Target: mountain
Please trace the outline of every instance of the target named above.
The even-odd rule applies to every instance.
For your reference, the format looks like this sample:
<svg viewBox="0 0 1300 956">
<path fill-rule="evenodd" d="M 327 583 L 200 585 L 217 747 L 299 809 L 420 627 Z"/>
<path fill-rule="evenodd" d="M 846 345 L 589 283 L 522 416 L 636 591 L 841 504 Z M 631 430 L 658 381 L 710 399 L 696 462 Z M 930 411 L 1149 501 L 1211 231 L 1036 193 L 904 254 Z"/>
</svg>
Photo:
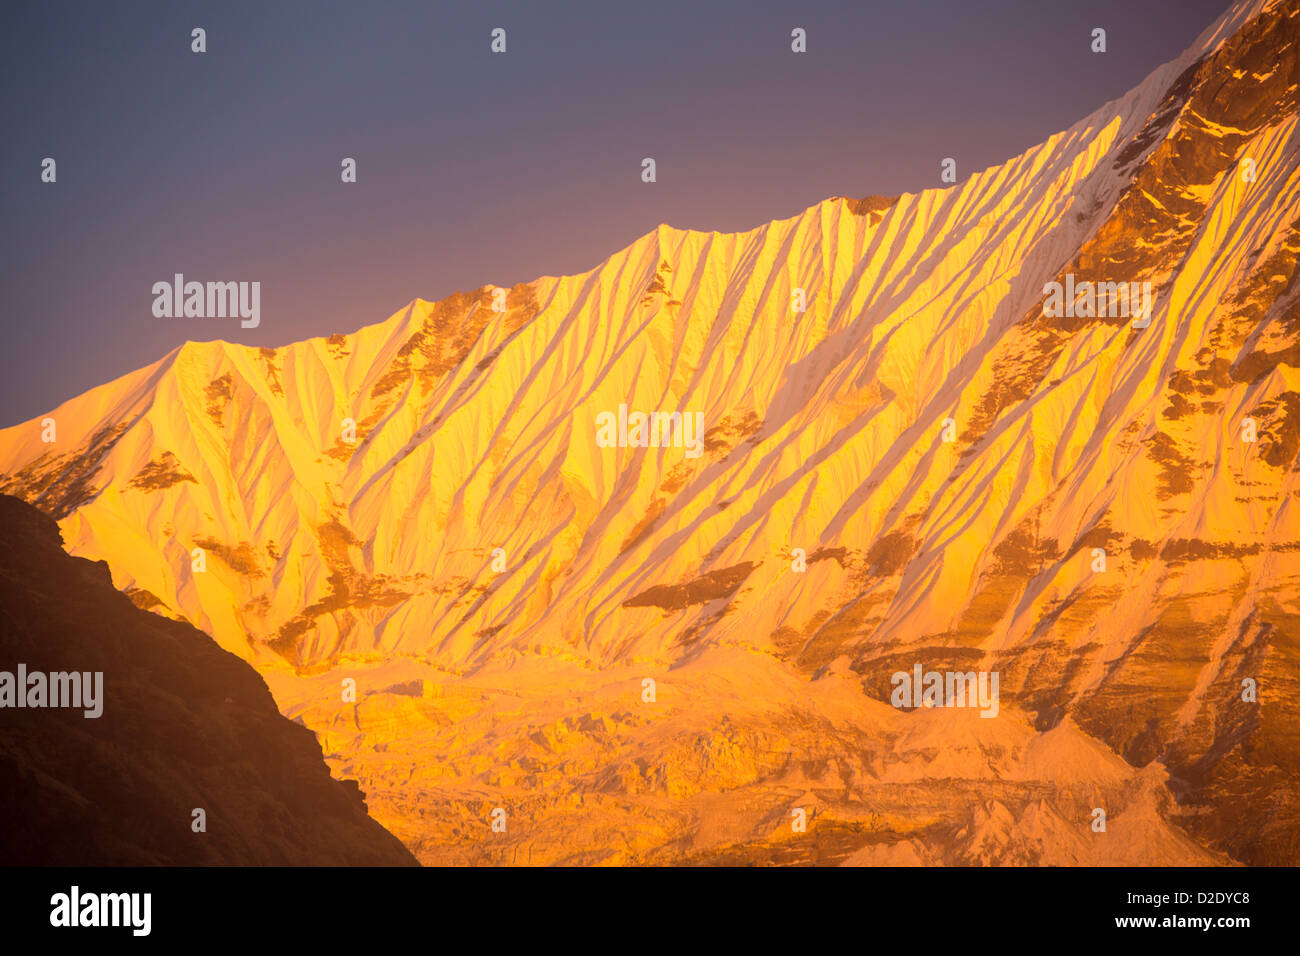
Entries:
<svg viewBox="0 0 1300 956">
<path fill-rule="evenodd" d="M 188 625 L 146 614 L 113 587 L 107 566 L 65 554 L 55 522 L 12 496 L 0 496 L 0 683 L 20 673 L 41 675 L 40 681 L 17 685 L 29 693 L 27 710 L 8 700 L 0 715 L 0 814 L 7 824 L 0 833 L 0 861 L 7 865 L 415 865 L 409 852 L 368 815 L 357 785 L 332 780 L 311 732 L 281 716 L 264 682 L 252 668 Z M 55 674 L 81 674 L 74 707 L 31 709 L 30 702 L 54 704 Z"/>
<path fill-rule="evenodd" d="M 261 670 L 282 710 L 318 732 L 335 773 L 360 779 L 376 816 L 425 862 L 1300 863 L 1300 487 L 1295 470 L 1300 440 L 1300 109 L 1300 4 L 1244 0 L 1130 93 L 1006 163 L 912 195 L 828 201 L 738 235 L 659 227 L 586 273 L 412 302 L 380 324 L 274 349 L 191 341 L 153 364 L 0 433 L 0 487 L 55 516 L 72 553 L 104 561 L 137 606 L 188 621 Z M 890 706 L 894 674 L 923 671 L 999 674 L 998 712 Z M 636 413 L 682 413 L 679 440 L 639 446 Z"/>
</svg>

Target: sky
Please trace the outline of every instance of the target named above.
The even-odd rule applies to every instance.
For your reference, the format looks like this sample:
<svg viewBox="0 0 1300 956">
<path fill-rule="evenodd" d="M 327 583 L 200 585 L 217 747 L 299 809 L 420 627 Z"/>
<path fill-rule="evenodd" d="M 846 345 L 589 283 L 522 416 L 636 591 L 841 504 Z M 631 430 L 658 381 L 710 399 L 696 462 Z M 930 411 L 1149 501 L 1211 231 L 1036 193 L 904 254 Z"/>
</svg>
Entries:
<svg viewBox="0 0 1300 956">
<path fill-rule="evenodd" d="M 241 2 L 58 2 L 0 5 L 0 310 L 6 348 L 0 384 L 0 428 L 28 420 L 101 383 L 153 362 L 186 340 L 222 340 L 271 347 L 380 322 L 412 299 L 585 271 L 658 225 L 735 232 L 792 215 L 829 196 L 893 195 L 939 186 L 940 161 L 953 156 L 959 179 L 1017 154 L 1127 92 L 1158 66 L 1178 56 L 1227 6 L 1226 0 L 810 0 L 800 3 L 736 0 L 557 2 Z M 156 318 L 152 286 L 180 272 L 189 280 L 261 282 L 261 324 L 244 330 L 237 319 Z M 1105 55 L 1090 50 L 1094 27 L 1108 31 Z M 806 30 L 807 53 L 790 51 L 793 28 Z M 491 30 L 506 30 L 506 53 L 491 53 Z M 357 162 L 356 183 L 339 179 L 344 156 Z M 206 30 L 206 53 L 190 51 L 194 27 Z M 644 157 L 656 159 L 656 183 L 641 182 Z M 40 181 L 45 157 L 56 159 L 57 182 Z"/>
</svg>

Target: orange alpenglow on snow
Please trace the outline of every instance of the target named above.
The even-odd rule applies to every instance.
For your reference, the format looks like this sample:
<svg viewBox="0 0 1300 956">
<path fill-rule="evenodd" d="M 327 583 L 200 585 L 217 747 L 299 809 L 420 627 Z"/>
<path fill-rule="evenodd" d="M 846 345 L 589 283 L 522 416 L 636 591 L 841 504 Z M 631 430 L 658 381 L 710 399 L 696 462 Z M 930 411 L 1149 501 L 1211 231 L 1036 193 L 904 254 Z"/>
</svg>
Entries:
<svg viewBox="0 0 1300 956">
<path fill-rule="evenodd" d="M 273 349 L 194 342 L 0 435 L 0 487 L 56 517 L 71 553 L 105 561 L 137 605 L 190 622 L 262 672 L 282 712 L 315 730 L 336 775 L 358 779 L 374 816 L 426 863 L 819 862 L 823 863 L 1296 864 L 1300 833 L 1300 475 L 1300 282 L 1300 8 L 1257 0 L 1236 4 L 1176 61 L 1044 144 L 947 187 L 867 202 L 835 198 L 740 234 L 657 228 L 586 273 L 518 284 L 495 311 L 492 287 L 406 307 L 378 325 Z M 1043 304 L 1083 285 L 1142 289 L 1148 315 Z M 955 706 L 951 693 L 892 706 L 892 676 L 935 673 L 979 696 L 979 706 Z M 599 430 L 641 413 L 663 441 L 597 441 Z M 699 455 L 681 441 L 699 421 Z"/>
</svg>

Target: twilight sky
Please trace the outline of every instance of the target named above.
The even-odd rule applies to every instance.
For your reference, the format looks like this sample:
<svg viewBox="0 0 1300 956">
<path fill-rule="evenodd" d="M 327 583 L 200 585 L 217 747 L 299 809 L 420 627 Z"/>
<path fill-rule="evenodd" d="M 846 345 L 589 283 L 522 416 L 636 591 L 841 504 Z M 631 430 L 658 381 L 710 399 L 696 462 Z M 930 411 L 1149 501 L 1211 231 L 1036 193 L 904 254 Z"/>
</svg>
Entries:
<svg viewBox="0 0 1300 956">
<path fill-rule="evenodd" d="M 0 383 L 0 427 L 27 420 L 90 388 L 151 362 L 188 338 L 273 346 L 379 322 L 416 296 L 435 301 L 455 291 L 584 271 L 662 222 L 685 228 L 734 232 L 789 216 L 830 195 L 890 194 L 937 186 L 941 158 L 956 157 L 959 178 L 1011 157 L 1126 92 L 1159 65 L 1179 55 L 1227 6 L 1227 0 L 808 0 L 681 0 L 516 3 L 365 0 L 47 3 L 0 7 L 0 315 L 7 353 Z M 157 319 L 150 287 L 178 272 L 193 280 L 261 281 L 261 327 L 242 330 L 237 319 Z M 340 183 L 340 160 L 357 158 L 358 183 Z M 489 53 L 490 30 L 507 29 L 507 54 Z M 1107 28 L 1108 53 L 1090 53 L 1090 31 Z M 790 52 L 790 30 L 807 29 L 808 53 Z M 207 53 L 190 52 L 190 30 L 207 29 Z M 658 183 L 641 183 L 640 161 L 656 158 Z M 58 183 L 41 183 L 41 160 L 56 158 Z"/>
</svg>

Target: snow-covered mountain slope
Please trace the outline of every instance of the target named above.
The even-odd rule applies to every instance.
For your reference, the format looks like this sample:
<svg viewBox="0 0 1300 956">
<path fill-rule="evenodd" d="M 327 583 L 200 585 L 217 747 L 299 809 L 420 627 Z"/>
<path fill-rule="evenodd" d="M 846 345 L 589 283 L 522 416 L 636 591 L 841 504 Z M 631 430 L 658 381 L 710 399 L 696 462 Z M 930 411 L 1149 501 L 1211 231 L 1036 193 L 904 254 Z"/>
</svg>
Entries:
<svg viewBox="0 0 1300 956">
<path fill-rule="evenodd" d="M 56 516 L 72 553 L 103 560 L 139 605 L 187 619 L 263 670 L 282 708 L 322 733 L 337 768 L 361 780 L 376 817 L 427 860 L 795 859 L 935 862 L 1300 861 L 1298 674 L 1300 607 L 1300 284 L 1300 4 L 1253 0 L 1236 4 L 1185 53 L 1126 95 L 1026 153 L 946 187 L 894 198 L 832 199 L 740 235 L 660 227 L 584 274 L 412 303 L 379 325 L 274 349 L 198 342 L 52 410 L 58 440 L 44 443 L 45 417 L 0 432 L 0 486 Z M 891 675 L 920 663 L 929 671 L 998 671 L 1001 707 L 996 720 L 891 708 Z M 1150 324 L 1083 306 L 1045 315 L 1046 284 L 1151 283 Z M 700 414 L 702 434 L 651 448 L 607 445 L 622 411 Z M 787 820 L 793 799 L 826 809 L 796 845 Z M 1090 813 L 1105 806 L 1132 825 L 1094 833 Z M 498 805 L 517 815 L 506 834 L 491 833 L 486 813 Z M 341 678 L 358 679 L 359 703 L 338 701 Z M 642 678 L 658 681 L 657 702 L 642 701 Z"/>
</svg>

